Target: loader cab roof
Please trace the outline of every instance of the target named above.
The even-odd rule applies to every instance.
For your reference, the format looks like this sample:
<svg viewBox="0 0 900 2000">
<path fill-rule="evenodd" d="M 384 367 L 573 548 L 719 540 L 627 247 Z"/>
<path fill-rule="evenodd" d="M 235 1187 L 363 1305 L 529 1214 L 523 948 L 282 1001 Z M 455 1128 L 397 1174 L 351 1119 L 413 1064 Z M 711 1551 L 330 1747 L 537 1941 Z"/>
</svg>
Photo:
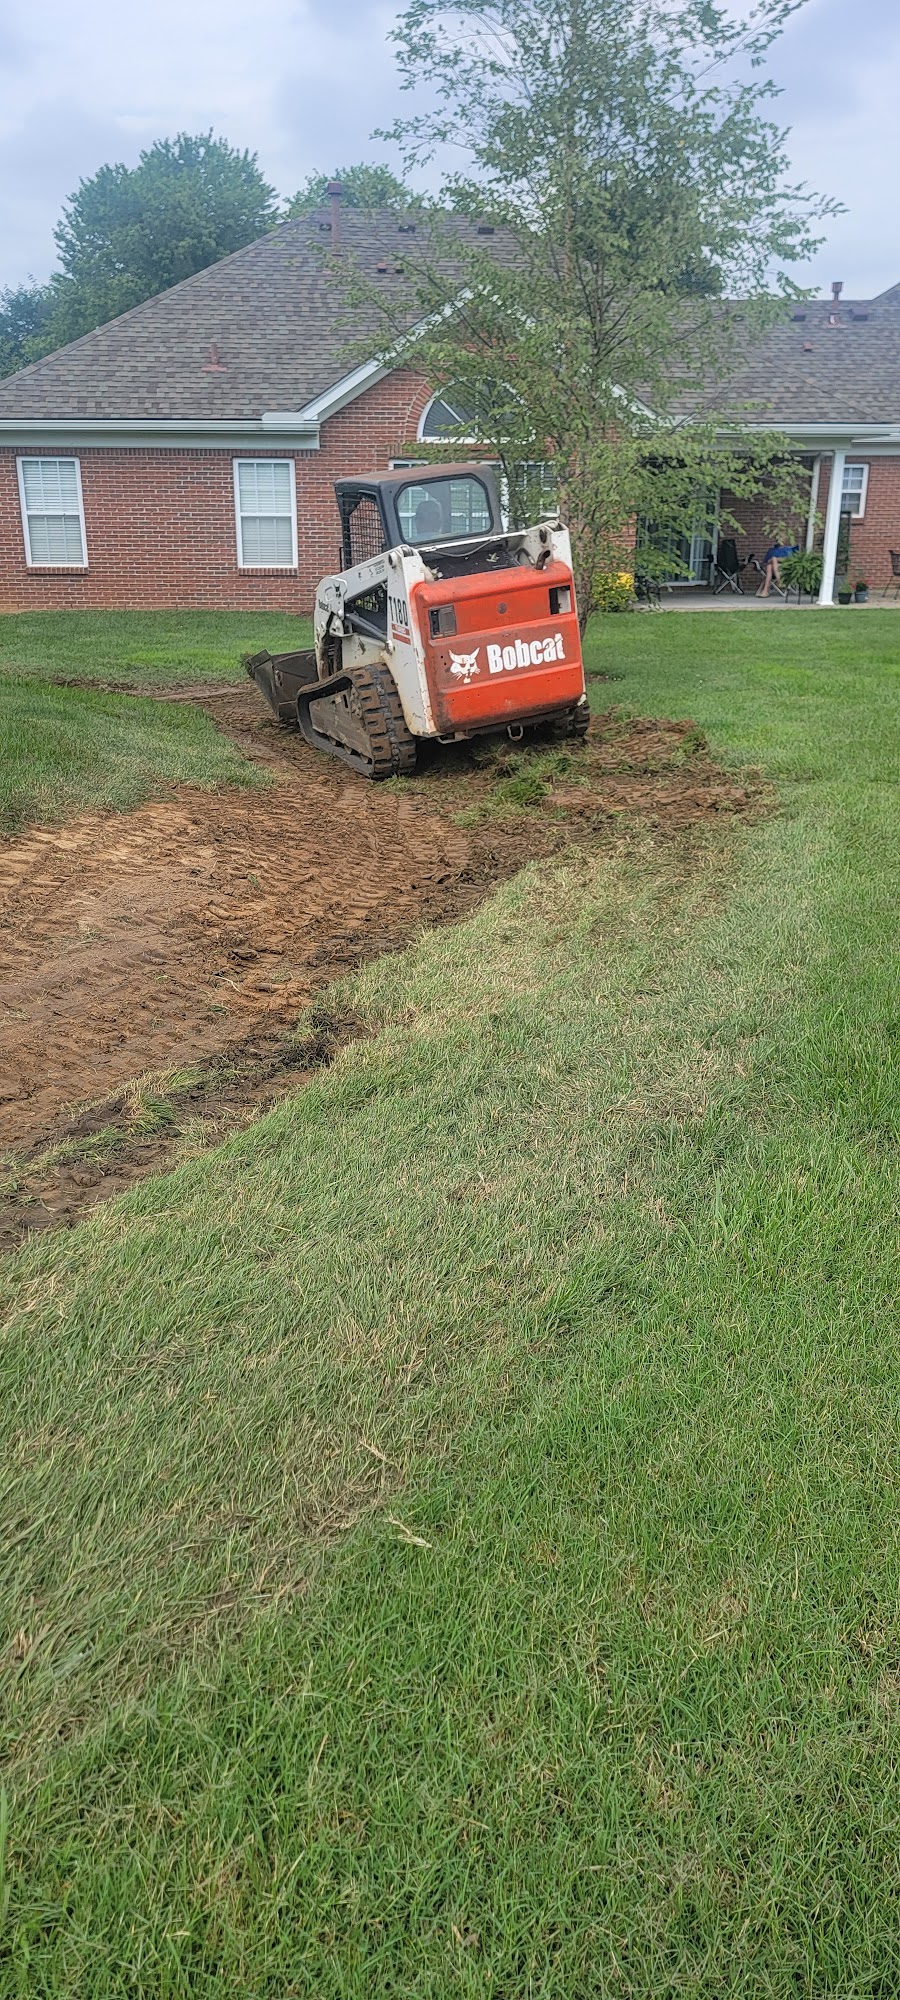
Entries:
<svg viewBox="0 0 900 2000">
<path fill-rule="evenodd" d="M 335 492 L 342 523 L 344 567 L 349 568 L 387 549 L 405 545 L 427 550 L 438 550 L 442 544 L 478 543 L 504 533 L 503 522 L 494 468 L 483 463 L 463 462 L 437 465 L 417 464 L 335 482 Z"/>
</svg>

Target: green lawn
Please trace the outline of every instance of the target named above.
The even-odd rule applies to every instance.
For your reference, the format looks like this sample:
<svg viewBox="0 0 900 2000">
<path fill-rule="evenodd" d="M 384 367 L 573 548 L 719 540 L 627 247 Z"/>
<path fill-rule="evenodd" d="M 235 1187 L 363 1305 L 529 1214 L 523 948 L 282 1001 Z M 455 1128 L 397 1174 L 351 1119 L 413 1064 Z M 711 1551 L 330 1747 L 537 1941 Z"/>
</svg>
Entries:
<svg viewBox="0 0 900 2000">
<path fill-rule="evenodd" d="M 71 612 L 16 614 L 0 617 L 0 675 L 56 677 L 147 687 L 242 678 L 241 653 L 268 647 L 270 651 L 290 650 L 311 643 L 311 622 L 305 618 L 276 613 L 186 612 Z"/>
<path fill-rule="evenodd" d="M 254 785 L 260 775 L 202 712 L 189 706 L 61 687 L 39 681 L 0 678 L 0 834 L 14 833 L 30 821 L 51 822 L 85 807 L 131 809 L 169 783 Z"/>
<path fill-rule="evenodd" d="M 900 997 L 897 951 L 900 620 L 870 613 L 608 618 L 590 646 L 599 705 L 696 718 L 725 759 L 759 763 L 778 779 L 783 809 L 763 824 L 668 846 L 635 829 L 599 858 L 575 853 L 529 869 L 464 924 L 435 932 L 353 981 L 353 1003 L 374 1028 L 303 1092 L 222 1148 L 6 1261 L 2 1381 L 8 1817 L 0 1993 L 65 2000 L 201 2000 L 227 1992 L 268 2000 L 561 2000 L 894 1995 L 900 1987 L 900 1349 L 897 1341 Z"/>
</svg>

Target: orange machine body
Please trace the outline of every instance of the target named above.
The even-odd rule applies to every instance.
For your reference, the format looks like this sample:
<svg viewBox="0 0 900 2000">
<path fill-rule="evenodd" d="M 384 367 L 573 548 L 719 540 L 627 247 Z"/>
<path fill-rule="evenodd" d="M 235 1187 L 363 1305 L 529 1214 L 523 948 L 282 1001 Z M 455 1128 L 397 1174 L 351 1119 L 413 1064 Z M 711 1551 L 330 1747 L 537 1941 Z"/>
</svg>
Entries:
<svg viewBox="0 0 900 2000">
<path fill-rule="evenodd" d="M 408 593 L 436 729 L 443 736 L 505 726 L 571 708 L 585 692 L 584 670 L 571 569 L 564 563 L 553 559 L 540 568 L 519 565 L 446 580 L 414 583 Z M 451 606 L 457 628 L 451 635 L 436 629 L 441 610 Z"/>
</svg>

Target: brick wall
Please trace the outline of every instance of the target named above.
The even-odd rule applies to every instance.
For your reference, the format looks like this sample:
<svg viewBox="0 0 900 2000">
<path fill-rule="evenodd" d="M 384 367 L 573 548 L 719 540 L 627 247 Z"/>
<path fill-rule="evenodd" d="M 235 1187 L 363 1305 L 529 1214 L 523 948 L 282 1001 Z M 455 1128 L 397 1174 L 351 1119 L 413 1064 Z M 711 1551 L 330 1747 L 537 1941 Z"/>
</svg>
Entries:
<svg viewBox="0 0 900 2000">
<path fill-rule="evenodd" d="M 875 589 L 884 588 L 891 576 L 890 549 L 900 550 L 900 456 L 871 459 L 864 520 L 850 523 L 850 580 L 865 579 Z"/>
<path fill-rule="evenodd" d="M 875 590 L 885 587 L 891 576 L 890 549 L 900 549 L 900 456 L 865 459 L 863 454 L 852 453 L 853 463 L 869 463 L 869 477 L 864 520 L 850 523 L 850 579 L 865 578 Z M 746 501 L 723 495 L 723 501 L 741 525 L 736 537 L 739 557 L 744 558 L 752 549 L 759 557 L 776 537 L 805 546 L 806 514 L 790 522 L 774 517 L 771 504 L 762 496 Z M 820 546 L 830 483 L 831 458 L 822 458 L 817 507 L 819 518 L 816 546 Z"/>
<path fill-rule="evenodd" d="M 89 567 L 85 570 L 31 569 L 26 565 L 16 469 L 16 455 L 73 456 L 71 445 L 0 449 L 0 610 L 80 608 L 189 608 L 310 610 L 316 581 L 339 566 L 340 530 L 332 483 L 336 478 L 384 468 L 409 445 L 430 392 L 426 382 L 409 371 L 397 370 L 323 425 L 319 451 L 273 452 L 261 442 L 238 451 L 137 448 L 92 448 L 73 451 L 80 459 Z M 293 457 L 297 475 L 298 571 L 237 568 L 233 475 L 234 457 Z"/>
</svg>

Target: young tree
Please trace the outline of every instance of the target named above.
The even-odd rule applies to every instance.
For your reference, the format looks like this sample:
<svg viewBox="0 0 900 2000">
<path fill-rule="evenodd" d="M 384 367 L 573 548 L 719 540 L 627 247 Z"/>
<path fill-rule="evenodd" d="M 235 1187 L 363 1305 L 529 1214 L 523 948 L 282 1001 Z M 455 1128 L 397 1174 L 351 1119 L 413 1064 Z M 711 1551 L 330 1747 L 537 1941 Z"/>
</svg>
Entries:
<svg viewBox="0 0 900 2000">
<path fill-rule="evenodd" d="M 373 210 L 381 208 L 405 210 L 416 202 L 417 198 L 411 189 L 384 164 L 359 163 L 329 176 L 318 172 L 311 174 L 285 206 L 285 217 L 307 214 L 312 209 L 327 204 L 329 186 L 333 181 L 341 185 L 343 205 L 362 210 Z"/>
<path fill-rule="evenodd" d="M 706 494 L 721 487 L 747 494 L 769 481 L 787 506 L 793 477 L 776 439 L 762 445 L 734 419 L 724 440 L 718 415 L 721 385 L 744 342 L 799 294 L 787 268 L 810 255 L 815 221 L 834 207 L 790 182 L 783 134 L 767 113 L 773 86 L 758 75 L 768 47 L 798 0 L 759 0 L 740 21 L 720 0 L 411 0 L 395 33 L 405 87 L 427 88 L 438 109 L 401 122 L 389 136 L 401 142 L 410 168 L 442 145 L 461 144 L 467 157 L 445 191 L 450 205 L 496 229 L 465 250 L 456 234 L 434 224 L 407 264 L 406 316 L 427 323 L 416 352 L 436 386 L 450 386 L 468 410 L 465 427 L 504 460 L 527 509 L 528 464 L 549 463 L 574 537 L 580 605 L 585 620 L 599 599 L 604 573 L 628 564 L 635 518 L 653 522 L 657 543 L 691 531 Z"/>
</svg>

